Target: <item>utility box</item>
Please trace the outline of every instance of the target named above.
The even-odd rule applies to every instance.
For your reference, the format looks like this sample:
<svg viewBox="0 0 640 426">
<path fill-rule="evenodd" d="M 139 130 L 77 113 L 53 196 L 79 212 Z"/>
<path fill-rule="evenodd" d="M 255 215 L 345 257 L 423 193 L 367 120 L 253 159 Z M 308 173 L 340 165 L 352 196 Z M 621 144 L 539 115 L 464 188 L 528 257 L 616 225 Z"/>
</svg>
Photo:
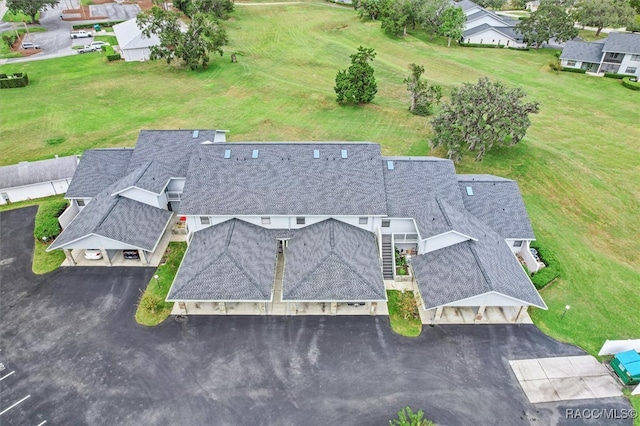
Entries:
<svg viewBox="0 0 640 426">
<path fill-rule="evenodd" d="M 640 383 L 640 355 L 634 350 L 630 350 L 616 354 L 610 362 L 610 365 L 626 386 L 627 385 L 632 385 Z"/>
</svg>

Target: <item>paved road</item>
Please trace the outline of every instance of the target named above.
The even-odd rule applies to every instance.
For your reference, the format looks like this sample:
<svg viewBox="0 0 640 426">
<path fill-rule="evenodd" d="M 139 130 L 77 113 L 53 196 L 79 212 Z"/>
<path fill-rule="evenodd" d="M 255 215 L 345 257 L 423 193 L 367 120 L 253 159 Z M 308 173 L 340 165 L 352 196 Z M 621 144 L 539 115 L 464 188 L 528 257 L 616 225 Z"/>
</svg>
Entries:
<svg viewBox="0 0 640 426">
<path fill-rule="evenodd" d="M 428 326 L 419 338 L 409 339 L 392 334 L 386 317 L 194 317 L 183 323 L 170 319 L 156 328 L 139 327 L 133 318 L 138 293 L 154 272 L 147 268 L 62 268 L 46 276 L 34 276 L 30 270 L 34 208 L 0 213 L 0 360 L 16 373 L 0 383 L 0 411 L 27 395 L 31 396 L 0 417 L 2 425 L 40 424 L 117 425 L 386 425 L 400 407 L 407 405 L 421 409 L 439 424 L 543 425 L 584 423 L 564 419 L 566 409 L 630 409 L 628 401 L 622 398 L 530 404 L 517 382 L 507 360 L 562 355 L 582 355 L 583 350 L 551 340 L 531 325 Z M 606 421 L 606 424 L 632 425 L 630 420 Z"/>
</svg>

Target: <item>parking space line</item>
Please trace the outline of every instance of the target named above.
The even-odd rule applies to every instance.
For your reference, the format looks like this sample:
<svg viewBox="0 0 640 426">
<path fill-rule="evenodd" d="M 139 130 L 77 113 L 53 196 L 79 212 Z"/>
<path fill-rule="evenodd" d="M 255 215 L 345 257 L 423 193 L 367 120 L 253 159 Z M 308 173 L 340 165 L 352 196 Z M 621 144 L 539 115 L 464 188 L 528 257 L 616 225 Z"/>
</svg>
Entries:
<svg viewBox="0 0 640 426">
<path fill-rule="evenodd" d="M 6 378 L 10 376 L 16 372 L 14 371 L 12 371 L 6 375 L 2 377 L 0 377 L 0 381 L 1 381 Z"/>
<path fill-rule="evenodd" d="M 41 426 L 45 424 L 46 423 L 48 422 L 46 420 L 44 421 L 37 425 L 37 426 Z"/>
<path fill-rule="evenodd" d="M 5 413 L 11 409 L 18 405 L 27 399 L 30 398 L 31 395 L 27 395 L 27 396 L 18 401 L 12 405 L 1 412 L 0 411 L 0 415 L 4 414 Z"/>
</svg>

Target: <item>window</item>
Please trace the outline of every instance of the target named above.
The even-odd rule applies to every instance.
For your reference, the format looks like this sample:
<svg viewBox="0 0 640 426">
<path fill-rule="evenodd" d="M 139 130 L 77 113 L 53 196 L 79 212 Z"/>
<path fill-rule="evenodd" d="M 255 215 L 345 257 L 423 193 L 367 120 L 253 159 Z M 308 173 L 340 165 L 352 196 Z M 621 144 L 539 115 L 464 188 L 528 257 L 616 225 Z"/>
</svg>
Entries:
<svg viewBox="0 0 640 426">
<path fill-rule="evenodd" d="M 82 207 L 85 206 L 85 201 L 83 200 L 77 199 L 79 200 L 76 200 L 78 206 Z"/>
<path fill-rule="evenodd" d="M 383 219 L 382 222 L 382 227 L 390 227 L 390 221 L 391 223 L 390 219 Z"/>
<path fill-rule="evenodd" d="M 299 225 L 304 225 L 305 223 L 305 217 L 297 217 L 296 220 L 296 224 Z"/>
<path fill-rule="evenodd" d="M 270 225 L 271 223 L 270 217 L 261 217 L 261 221 L 262 225 Z"/>
<path fill-rule="evenodd" d="M 629 60 L 636 62 L 640 62 L 640 55 L 631 55 L 631 59 Z"/>
<path fill-rule="evenodd" d="M 200 223 L 203 225 L 209 225 L 210 223 L 210 218 L 206 216 L 202 216 L 201 218 L 200 216 Z"/>
<path fill-rule="evenodd" d="M 637 70 L 637 67 L 627 67 L 625 71 L 626 74 L 635 74 Z"/>
<path fill-rule="evenodd" d="M 359 223 L 360 225 L 364 225 L 368 224 L 368 217 L 360 217 L 359 219 Z"/>
<path fill-rule="evenodd" d="M 521 247 L 523 243 L 523 241 L 521 240 L 516 240 L 515 242 L 514 240 L 513 247 Z"/>
<path fill-rule="evenodd" d="M 567 66 L 571 67 L 575 67 L 576 65 L 576 61 L 570 60 L 568 61 L 567 62 Z"/>
</svg>

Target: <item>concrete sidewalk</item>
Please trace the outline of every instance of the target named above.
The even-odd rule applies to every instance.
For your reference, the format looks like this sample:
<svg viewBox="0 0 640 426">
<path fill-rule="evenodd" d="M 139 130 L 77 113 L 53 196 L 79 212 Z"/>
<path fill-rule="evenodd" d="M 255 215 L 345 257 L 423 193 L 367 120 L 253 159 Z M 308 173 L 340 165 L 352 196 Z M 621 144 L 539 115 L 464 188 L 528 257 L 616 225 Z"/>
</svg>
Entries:
<svg viewBox="0 0 640 426">
<path fill-rule="evenodd" d="M 531 403 L 537 403 L 557 401 L 604 398 L 623 396 L 619 383 L 610 375 L 608 370 L 594 357 L 588 355 L 584 356 L 544 358 L 508 361 L 524 392 Z"/>
</svg>

